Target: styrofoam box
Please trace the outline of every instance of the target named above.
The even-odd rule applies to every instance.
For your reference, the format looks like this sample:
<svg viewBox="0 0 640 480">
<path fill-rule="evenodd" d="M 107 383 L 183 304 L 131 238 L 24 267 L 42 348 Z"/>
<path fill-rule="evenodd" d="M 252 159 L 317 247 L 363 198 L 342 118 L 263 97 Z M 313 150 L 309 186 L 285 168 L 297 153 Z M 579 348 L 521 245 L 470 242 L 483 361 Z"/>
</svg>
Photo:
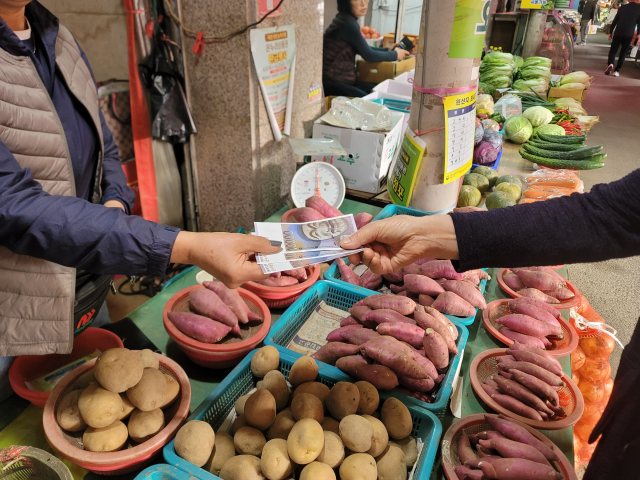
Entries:
<svg viewBox="0 0 640 480">
<path fill-rule="evenodd" d="M 415 70 L 411 70 L 403 73 L 394 78 L 395 81 L 406 83 L 409 83 L 409 80 L 413 81 L 414 78 Z"/>
<path fill-rule="evenodd" d="M 380 92 L 384 92 L 389 94 L 398 95 L 403 97 L 409 101 L 411 101 L 413 87 L 411 84 L 388 79 L 382 82 L 374 87 L 372 91 Z"/>
</svg>

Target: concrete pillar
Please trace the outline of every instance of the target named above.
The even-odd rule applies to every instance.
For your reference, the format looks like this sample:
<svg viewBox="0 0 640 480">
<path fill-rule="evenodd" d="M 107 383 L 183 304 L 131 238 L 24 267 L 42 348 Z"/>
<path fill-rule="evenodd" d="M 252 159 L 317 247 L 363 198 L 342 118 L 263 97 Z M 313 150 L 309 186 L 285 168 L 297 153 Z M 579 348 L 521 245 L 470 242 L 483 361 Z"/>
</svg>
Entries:
<svg viewBox="0 0 640 480">
<path fill-rule="evenodd" d="M 297 161 L 303 160 L 293 155 L 286 139 L 279 142 L 274 141 L 250 52 L 249 32 L 223 43 L 205 45 L 203 57 L 192 54 L 194 39 L 186 37 L 185 44 L 188 95 L 198 133 L 192 137 L 199 201 L 200 228 L 204 231 L 235 231 L 238 227 L 253 228 L 253 222 L 262 220 L 285 205 Z M 283 2 L 282 15 L 265 20 L 258 28 L 295 24 L 297 51 L 291 136 L 296 138 L 311 137 L 313 121 L 320 116 L 321 102 L 309 103 L 309 87 L 322 81 L 323 0 L 297 0 Z M 258 20 L 258 0 L 228 0 L 224 1 L 182 0 L 181 11 L 184 24 L 189 28 L 210 35 L 224 36 Z"/>
<path fill-rule="evenodd" d="M 535 55 L 540 47 L 545 29 L 547 14 L 547 10 L 533 10 L 529 10 L 527 27 L 526 28 L 523 46 L 522 57 L 525 59 Z"/>
</svg>

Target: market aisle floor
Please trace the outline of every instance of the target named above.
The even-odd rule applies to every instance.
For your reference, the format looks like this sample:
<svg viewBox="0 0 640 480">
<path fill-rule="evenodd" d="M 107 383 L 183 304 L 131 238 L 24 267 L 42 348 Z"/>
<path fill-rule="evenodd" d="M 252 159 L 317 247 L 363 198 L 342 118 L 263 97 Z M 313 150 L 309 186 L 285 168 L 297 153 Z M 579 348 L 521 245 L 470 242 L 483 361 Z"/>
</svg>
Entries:
<svg viewBox="0 0 640 480">
<path fill-rule="evenodd" d="M 583 70 L 594 77 L 583 105 L 589 115 L 599 115 L 600 121 L 589 134 L 588 145 L 602 145 L 608 155 L 603 169 L 581 173 L 587 192 L 594 184 L 613 182 L 640 167 L 640 75 L 640 64 L 627 58 L 619 77 L 604 76 L 610 44 L 605 34 L 589 35 L 586 46 L 575 46 L 574 70 Z M 629 342 L 640 314 L 640 257 L 598 263 L 573 265 L 569 267 L 569 279 L 574 282 L 604 320 L 618 330 L 620 340 L 625 344 Z M 621 350 L 618 346 L 612 355 L 611 362 L 613 375 L 617 371 Z"/>
</svg>

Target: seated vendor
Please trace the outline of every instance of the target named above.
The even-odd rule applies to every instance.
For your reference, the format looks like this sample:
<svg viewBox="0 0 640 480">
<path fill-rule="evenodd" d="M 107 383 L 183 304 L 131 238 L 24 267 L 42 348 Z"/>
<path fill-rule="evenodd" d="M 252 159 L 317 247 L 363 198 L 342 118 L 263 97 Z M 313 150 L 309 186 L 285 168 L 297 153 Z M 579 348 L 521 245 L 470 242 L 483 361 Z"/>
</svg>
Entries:
<svg viewBox="0 0 640 480">
<path fill-rule="evenodd" d="M 324 92 L 326 96 L 362 97 L 370 93 L 375 84 L 361 82 L 357 80 L 355 55 L 359 54 L 366 62 L 377 62 L 403 60 L 408 52 L 393 45 L 391 49 L 370 47 L 361 33 L 357 18 L 365 15 L 368 7 L 368 0 L 337 0 L 338 13 L 324 34 L 323 63 L 323 80 Z"/>
</svg>

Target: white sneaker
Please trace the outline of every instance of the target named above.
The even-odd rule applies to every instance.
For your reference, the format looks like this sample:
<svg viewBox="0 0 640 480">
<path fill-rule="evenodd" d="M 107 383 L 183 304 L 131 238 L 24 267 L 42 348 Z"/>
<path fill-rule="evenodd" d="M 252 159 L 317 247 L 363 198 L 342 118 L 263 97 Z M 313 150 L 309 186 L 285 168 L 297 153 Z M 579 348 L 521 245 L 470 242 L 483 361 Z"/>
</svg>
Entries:
<svg viewBox="0 0 640 480">
<path fill-rule="evenodd" d="M 613 71 L 614 67 L 613 64 L 610 64 L 605 71 L 605 75 L 611 75 Z"/>
<path fill-rule="evenodd" d="M 614 71 L 612 75 L 615 77 L 619 77 L 619 73 L 618 71 Z"/>
</svg>

